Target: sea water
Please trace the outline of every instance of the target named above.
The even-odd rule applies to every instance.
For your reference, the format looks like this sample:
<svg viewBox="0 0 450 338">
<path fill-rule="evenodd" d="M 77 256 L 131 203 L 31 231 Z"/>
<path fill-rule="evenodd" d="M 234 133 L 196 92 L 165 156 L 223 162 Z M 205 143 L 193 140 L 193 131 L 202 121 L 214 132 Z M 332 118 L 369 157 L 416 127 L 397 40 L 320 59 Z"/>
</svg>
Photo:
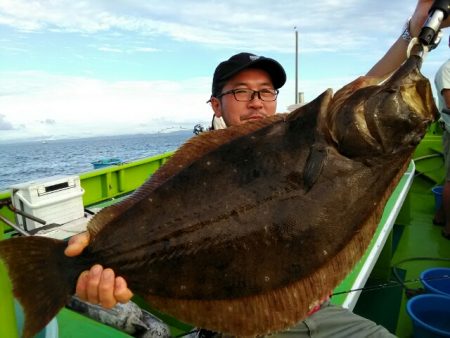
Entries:
<svg viewBox="0 0 450 338">
<path fill-rule="evenodd" d="M 192 132 L 187 130 L 170 133 L 162 133 L 142 135 L 135 135 L 100 137 L 63 140 L 32 141 L 26 142 L 0 144 L 0 191 L 7 190 L 11 185 L 54 175 L 71 175 L 93 170 L 92 162 L 102 159 L 113 158 L 119 158 L 123 163 L 175 150 L 189 138 L 194 136 Z"/>
</svg>

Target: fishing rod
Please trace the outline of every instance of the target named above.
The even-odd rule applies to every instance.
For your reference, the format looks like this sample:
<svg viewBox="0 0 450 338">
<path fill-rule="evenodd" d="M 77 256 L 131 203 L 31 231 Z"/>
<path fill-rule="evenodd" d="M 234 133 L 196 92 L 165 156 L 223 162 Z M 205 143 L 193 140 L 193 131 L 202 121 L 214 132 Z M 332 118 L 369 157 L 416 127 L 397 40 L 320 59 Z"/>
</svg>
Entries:
<svg viewBox="0 0 450 338">
<path fill-rule="evenodd" d="M 392 281 L 385 283 L 380 284 L 371 286 L 358 288 L 345 291 L 336 292 L 331 295 L 332 296 L 347 294 L 352 292 L 363 291 L 370 291 L 383 289 L 388 288 L 397 287 L 401 287 L 408 289 L 405 284 L 409 284 L 426 281 L 446 280 L 450 280 L 450 275 L 444 275 L 444 276 L 424 278 L 418 278 L 400 282 L 396 281 Z"/>
<path fill-rule="evenodd" d="M 347 294 L 352 292 L 363 291 L 371 291 L 376 290 L 393 287 L 400 287 L 404 288 L 407 292 L 412 290 L 407 287 L 407 284 L 418 283 L 418 282 L 436 280 L 450 280 L 450 275 L 445 275 L 436 277 L 420 278 L 412 279 L 403 281 L 398 274 L 397 270 L 399 265 L 407 262 L 420 260 L 424 261 L 441 261 L 450 262 L 450 258 L 428 257 L 415 257 L 402 260 L 397 263 L 392 267 L 394 276 L 397 281 L 391 281 L 371 286 L 367 286 L 359 288 L 333 293 L 332 296 L 335 295 Z"/>
</svg>

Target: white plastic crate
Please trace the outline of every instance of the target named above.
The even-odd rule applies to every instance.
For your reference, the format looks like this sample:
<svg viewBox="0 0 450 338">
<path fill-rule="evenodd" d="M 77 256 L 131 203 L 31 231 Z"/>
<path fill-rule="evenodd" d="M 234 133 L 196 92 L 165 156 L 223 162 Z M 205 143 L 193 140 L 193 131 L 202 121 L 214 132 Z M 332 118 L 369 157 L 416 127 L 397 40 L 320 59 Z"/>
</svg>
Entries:
<svg viewBox="0 0 450 338">
<path fill-rule="evenodd" d="M 56 223 L 63 224 L 84 217 L 84 209 L 82 199 L 84 192 L 80 185 L 80 180 L 78 176 L 64 176 L 58 175 L 15 185 L 10 187 L 11 191 L 12 204 L 17 209 L 46 221 L 46 224 Z M 26 230 L 32 230 L 44 226 L 44 225 L 38 222 L 28 219 L 22 215 L 16 214 L 16 222 Z"/>
</svg>

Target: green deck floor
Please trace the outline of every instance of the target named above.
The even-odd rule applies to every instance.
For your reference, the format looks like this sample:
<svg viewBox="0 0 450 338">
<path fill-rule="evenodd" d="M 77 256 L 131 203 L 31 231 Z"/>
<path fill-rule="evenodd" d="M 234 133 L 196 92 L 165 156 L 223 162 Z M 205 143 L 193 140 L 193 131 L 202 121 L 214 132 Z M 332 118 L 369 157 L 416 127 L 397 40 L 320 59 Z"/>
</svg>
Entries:
<svg viewBox="0 0 450 338">
<path fill-rule="evenodd" d="M 450 241 L 445 239 L 441 235 L 441 227 L 432 225 L 432 219 L 434 212 L 434 202 L 433 195 L 429 193 L 432 186 L 428 180 L 417 177 L 411 193 L 411 220 L 409 225 L 404 226 L 403 237 L 393 257 L 393 263 L 407 259 L 417 257 L 437 257 L 450 258 Z M 412 261 L 401 264 L 401 266 L 406 272 L 405 280 L 410 280 L 417 279 L 422 271 L 428 268 L 438 266 L 443 266 L 450 267 L 450 262 L 438 261 Z M 406 298 L 404 295 L 397 330 L 398 337 L 408 337 L 412 336 L 412 326 L 406 311 Z M 415 286 L 421 286 L 418 282 Z"/>
<path fill-rule="evenodd" d="M 406 203 L 409 203 L 409 220 L 403 224 L 397 224 L 394 233 L 395 250 L 392 259 L 392 265 L 405 260 L 423 257 L 450 258 L 450 242 L 441 236 L 441 227 L 435 226 L 431 222 L 434 212 L 434 198 L 430 190 L 435 183 L 425 177 L 417 176 L 411 188 Z M 411 321 L 406 311 L 406 305 L 407 299 L 401 287 L 389 287 L 363 293 L 354 311 L 379 323 L 401 338 L 407 338 L 412 337 L 412 326 Z M 400 276 L 406 281 L 417 280 L 421 272 L 427 268 L 441 266 L 450 267 L 450 262 L 439 260 L 413 260 L 399 264 Z M 409 288 L 421 288 L 420 282 L 406 283 Z M 387 282 L 371 278 L 368 283 L 374 285 Z M 390 280 L 394 280 L 393 275 Z"/>
</svg>

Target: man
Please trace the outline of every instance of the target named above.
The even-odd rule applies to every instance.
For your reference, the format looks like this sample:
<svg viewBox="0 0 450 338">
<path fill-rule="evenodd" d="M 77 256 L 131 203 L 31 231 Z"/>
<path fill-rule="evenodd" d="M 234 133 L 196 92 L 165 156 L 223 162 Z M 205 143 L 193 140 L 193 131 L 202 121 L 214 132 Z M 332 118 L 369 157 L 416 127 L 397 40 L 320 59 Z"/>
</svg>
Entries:
<svg viewBox="0 0 450 338">
<path fill-rule="evenodd" d="M 214 73 L 210 102 L 214 112 L 213 129 L 221 129 L 274 115 L 276 111 L 276 100 L 279 88 L 283 86 L 286 80 L 286 75 L 282 66 L 276 61 L 272 59 L 247 53 L 240 53 L 219 64 Z M 341 307 L 331 305 L 327 298 L 321 304 L 310 311 L 308 318 L 298 324 L 294 327 L 284 332 L 278 333 L 277 336 L 283 336 L 308 337 L 312 336 L 331 337 L 395 337 L 384 328 Z"/>
<path fill-rule="evenodd" d="M 278 90 L 285 82 L 285 73 L 280 64 L 274 60 L 244 53 L 236 55 L 226 61 L 224 66 L 228 66 L 235 61 L 239 64 L 222 72 L 219 65 L 216 70 L 213 82 L 212 94 L 210 100 L 214 115 L 214 127 L 218 129 L 242 123 L 274 114 L 276 110 L 276 97 Z M 323 319 L 332 316 L 323 332 L 324 336 L 339 336 L 338 330 L 333 332 L 329 331 L 333 326 L 346 328 L 341 332 L 343 337 L 354 336 L 358 334 L 361 338 L 373 333 L 372 337 L 390 335 L 386 330 L 365 319 L 356 316 L 341 308 L 330 306 L 325 302 L 321 309 L 313 314 L 289 332 L 295 335 L 305 332 L 314 333 L 318 330 L 323 330 L 322 326 L 316 327 Z M 118 302 L 127 302 L 133 294 L 127 287 L 125 280 L 121 277 L 116 277 L 110 268 L 103 269 L 100 265 L 94 265 L 90 271 L 86 271 L 81 274 L 77 283 L 76 292 L 79 297 L 92 303 L 99 304 L 105 307 L 112 307 Z M 397 69 L 406 58 L 406 52 L 411 36 L 417 36 L 428 15 L 433 0 L 418 0 L 415 11 L 401 35 L 384 56 L 380 60 L 366 75 L 384 78 Z M 66 255 L 73 256 L 80 254 L 89 242 L 89 236 L 86 232 L 77 236 L 72 237 L 66 250 Z M 238 63 L 246 58 L 251 61 Z M 442 26 L 448 26 L 450 18 Z M 355 335 L 349 332 L 350 328 Z"/>
<path fill-rule="evenodd" d="M 450 240 L 450 60 L 447 60 L 439 69 L 435 76 L 435 84 L 438 96 L 439 109 L 441 113 L 441 119 L 444 123 L 443 142 L 446 175 L 443 190 L 442 203 L 441 207 L 437 210 L 433 220 L 434 225 L 443 225 L 442 233 L 443 237 Z M 449 48 L 450 46 L 450 37 L 449 39 Z"/>
<path fill-rule="evenodd" d="M 213 129 L 220 129 L 254 120 L 261 119 L 275 114 L 276 110 L 276 100 L 278 93 L 278 89 L 283 86 L 286 81 L 286 75 L 282 66 L 276 61 L 272 59 L 247 53 L 241 53 L 231 57 L 230 59 L 219 64 L 214 73 L 212 88 L 212 94 L 209 101 L 214 112 L 213 125 Z"/>
</svg>

